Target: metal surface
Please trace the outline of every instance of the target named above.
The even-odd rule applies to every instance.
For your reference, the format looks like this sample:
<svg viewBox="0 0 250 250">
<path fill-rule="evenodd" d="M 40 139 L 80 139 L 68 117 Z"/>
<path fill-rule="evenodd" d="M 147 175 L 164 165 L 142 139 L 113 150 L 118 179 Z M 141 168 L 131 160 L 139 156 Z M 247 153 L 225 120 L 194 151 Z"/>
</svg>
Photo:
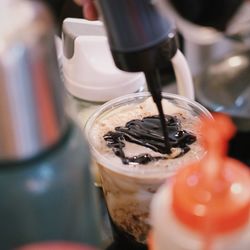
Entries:
<svg viewBox="0 0 250 250">
<path fill-rule="evenodd" d="M 30 158 L 45 150 L 57 142 L 65 128 L 64 111 L 62 105 L 62 88 L 57 65 L 56 54 L 54 46 L 54 38 L 51 19 L 46 10 L 38 4 L 30 1 L 15 1 L 15 0 L 1 6 L 0 15 L 0 111 L 0 160 L 20 160 Z"/>
<path fill-rule="evenodd" d="M 222 60 L 211 62 L 203 73 L 198 78 L 196 85 L 196 89 L 197 99 L 205 106 L 212 111 L 225 113 L 231 116 L 237 124 L 239 130 L 244 131 L 250 131 L 250 60 L 250 50 L 247 50 L 238 52 L 224 58 Z"/>
</svg>

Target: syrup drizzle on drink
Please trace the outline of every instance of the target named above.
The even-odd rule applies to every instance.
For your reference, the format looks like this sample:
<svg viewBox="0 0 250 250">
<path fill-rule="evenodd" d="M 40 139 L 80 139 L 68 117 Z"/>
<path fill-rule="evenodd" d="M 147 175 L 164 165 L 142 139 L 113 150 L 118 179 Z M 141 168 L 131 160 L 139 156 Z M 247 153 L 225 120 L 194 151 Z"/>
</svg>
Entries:
<svg viewBox="0 0 250 250">
<path fill-rule="evenodd" d="M 112 149 L 115 155 L 121 158 L 123 164 L 146 164 L 150 162 L 168 158 L 169 150 L 166 146 L 166 142 L 162 128 L 162 122 L 159 115 L 154 116 L 146 117 L 141 120 L 137 119 L 127 122 L 124 127 L 116 127 L 115 131 L 111 131 L 104 135 L 104 139 L 106 142 L 108 147 Z M 179 154 L 174 157 L 178 157 L 184 154 L 190 150 L 189 145 L 196 141 L 196 136 L 186 131 L 181 129 L 181 123 L 179 119 L 175 116 L 163 115 L 165 124 L 164 128 L 167 132 L 168 143 L 170 148 L 177 148 L 181 149 Z M 151 149 L 156 152 L 163 154 L 162 156 L 153 156 L 147 153 L 138 155 L 131 157 L 126 157 L 124 150 L 125 145 L 125 141 L 146 147 Z"/>
<path fill-rule="evenodd" d="M 158 110 L 161 126 L 163 132 L 164 140 L 166 151 L 166 153 L 170 154 L 171 152 L 171 146 L 169 142 L 168 135 L 168 131 L 165 118 L 163 109 L 162 105 L 161 80 L 160 74 L 158 69 L 155 69 L 155 70 L 144 72 L 147 81 L 147 85 L 150 92 L 153 100 Z"/>
</svg>

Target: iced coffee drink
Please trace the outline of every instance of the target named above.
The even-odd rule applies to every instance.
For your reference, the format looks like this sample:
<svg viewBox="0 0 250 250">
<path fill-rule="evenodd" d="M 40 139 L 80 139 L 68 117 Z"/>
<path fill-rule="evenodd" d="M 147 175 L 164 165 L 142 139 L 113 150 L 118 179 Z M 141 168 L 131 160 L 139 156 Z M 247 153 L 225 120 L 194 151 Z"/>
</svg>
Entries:
<svg viewBox="0 0 250 250">
<path fill-rule="evenodd" d="M 149 206 L 153 195 L 164 181 L 171 178 L 175 174 L 179 167 L 201 158 L 204 155 L 205 151 L 199 143 L 199 139 L 200 135 L 196 133 L 196 129 L 200 121 L 199 115 L 207 116 L 211 116 L 209 112 L 199 104 L 176 95 L 163 94 L 163 98 L 162 103 L 164 111 L 169 141 L 171 147 L 170 152 L 166 149 L 160 121 L 157 109 L 149 93 L 139 93 L 125 96 L 114 100 L 104 105 L 91 117 L 86 126 L 86 133 L 90 144 L 94 159 L 98 168 L 106 202 L 114 232 L 114 236 L 120 240 L 124 240 L 124 244 L 127 244 L 127 249 L 131 249 L 135 246 L 136 249 L 143 249 L 149 228 Z"/>
</svg>

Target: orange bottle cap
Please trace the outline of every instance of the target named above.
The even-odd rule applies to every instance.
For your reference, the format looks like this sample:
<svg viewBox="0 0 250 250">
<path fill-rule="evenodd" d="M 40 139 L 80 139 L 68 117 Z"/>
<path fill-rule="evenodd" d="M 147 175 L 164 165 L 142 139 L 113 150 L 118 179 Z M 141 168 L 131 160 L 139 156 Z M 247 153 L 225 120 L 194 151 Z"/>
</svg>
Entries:
<svg viewBox="0 0 250 250">
<path fill-rule="evenodd" d="M 215 120 L 203 118 L 201 129 L 202 138 L 204 146 L 207 150 L 207 153 L 203 159 L 180 170 L 176 176 L 173 186 L 173 194 L 172 207 L 175 214 L 179 221 L 191 229 L 206 235 L 223 234 L 237 229 L 243 226 L 248 222 L 250 207 L 250 171 L 246 166 L 238 161 L 226 156 L 228 141 L 233 135 L 235 131 L 233 124 L 229 118 L 223 115 L 214 115 Z"/>
</svg>

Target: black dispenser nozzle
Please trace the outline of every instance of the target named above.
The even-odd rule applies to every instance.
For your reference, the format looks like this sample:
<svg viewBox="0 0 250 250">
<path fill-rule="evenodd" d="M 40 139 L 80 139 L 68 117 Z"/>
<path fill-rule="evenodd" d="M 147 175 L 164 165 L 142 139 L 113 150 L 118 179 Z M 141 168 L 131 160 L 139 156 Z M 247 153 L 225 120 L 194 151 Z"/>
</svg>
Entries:
<svg viewBox="0 0 250 250">
<path fill-rule="evenodd" d="M 98 4 L 103 18 L 108 37 L 110 47 L 116 66 L 120 69 L 129 72 L 145 72 L 154 70 L 157 68 L 164 68 L 177 51 L 176 32 L 174 25 L 167 19 L 160 14 L 154 5 L 151 0 L 98 0 Z"/>
<path fill-rule="evenodd" d="M 151 92 L 153 99 L 157 106 L 161 120 L 163 131 L 165 139 L 166 148 L 169 154 L 171 150 L 168 138 L 166 123 L 161 102 L 161 80 L 159 72 L 159 69 L 165 69 L 171 59 L 177 52 L 176 32 L 171 22 L 164 17 L 159 13 L 151 0 L 98 0 L 98 4 L 106 27 L 110 47 L 116 66 L 122 70 L 130 72 L 144 72 L 147 80 L 149 91 Z"/>
</svg>

